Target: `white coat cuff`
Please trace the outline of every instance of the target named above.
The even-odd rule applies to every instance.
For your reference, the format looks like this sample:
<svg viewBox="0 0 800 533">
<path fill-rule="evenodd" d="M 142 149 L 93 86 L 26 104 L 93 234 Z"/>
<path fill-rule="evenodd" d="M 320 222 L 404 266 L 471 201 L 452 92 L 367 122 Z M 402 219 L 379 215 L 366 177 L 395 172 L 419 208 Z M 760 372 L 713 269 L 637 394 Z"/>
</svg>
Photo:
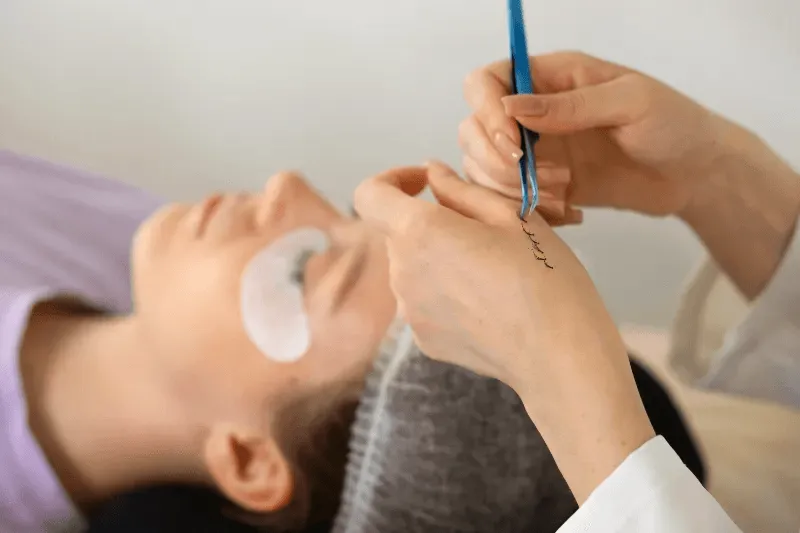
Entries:
<svg viewBox="0 0 800 533">
<path fill-rule="evenodd" d="M 722 349 L 715 355 L 708 373 L 697 385 L 705 388 L 772 401 L 795 407 L 800 407 L 800 355 L 797 350 L 800 345 L 800 231 L 796 231 L 792 241 L 776 273 L 745 319 L 727 335 Z"/>
<path fill-rule="evenodd" d="M 590 496 L 581 508 L 559 529 L 559 533 L 671 533 L 697 531 L 712 533 L 740 533 L 740 531 L 662 437 L 656 437 L 631 454 Z"/>
</svg>

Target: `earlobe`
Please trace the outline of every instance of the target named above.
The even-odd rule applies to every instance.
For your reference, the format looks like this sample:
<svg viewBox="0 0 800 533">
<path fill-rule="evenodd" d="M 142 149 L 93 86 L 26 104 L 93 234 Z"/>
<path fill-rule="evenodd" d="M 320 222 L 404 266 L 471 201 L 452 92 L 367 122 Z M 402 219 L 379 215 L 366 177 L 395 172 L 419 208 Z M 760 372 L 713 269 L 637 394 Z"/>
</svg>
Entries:
<svg viewBox="0 0 800 533">
<path fill-rule="evenodd" d="M 212 429 L 204 445 L 204 458 L 209 472 L 222 492 L 232 501 L 247 510 L 254 512 L 275 512 L 287 506 L 292 499 L 294 488 L 294 481 L 290 465 L 274 439 L 254 432 L 240 430 L 229 426 L 225 427 L 219 426 Z"/>
</svg>

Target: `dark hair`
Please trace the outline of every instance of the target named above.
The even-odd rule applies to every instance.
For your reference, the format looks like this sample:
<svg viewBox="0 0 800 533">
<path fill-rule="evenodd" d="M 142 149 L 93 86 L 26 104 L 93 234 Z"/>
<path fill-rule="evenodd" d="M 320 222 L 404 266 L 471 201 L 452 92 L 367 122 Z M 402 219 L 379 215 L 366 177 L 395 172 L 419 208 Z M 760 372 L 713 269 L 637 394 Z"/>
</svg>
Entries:
<svg viewBox="0 0 800 533">
<path fill-rule="evenodd" d="M 340 383 L 333 386 L 316 389 L 313 394 L 306 394 L 291 399 L 279 411 L 275 421 L 274 430 L 277 441 L 293 473 L 294 489 L 290 503 L 281 510 L 266 514 L 239 511 L 235 514 L 244 522 L 268 533 L 288 533 L 329 530 L 339 508 L 344 482 L 348 457 L 350 434 L 359 400 L 360 387 L 350 383 Z"/>
</svg>

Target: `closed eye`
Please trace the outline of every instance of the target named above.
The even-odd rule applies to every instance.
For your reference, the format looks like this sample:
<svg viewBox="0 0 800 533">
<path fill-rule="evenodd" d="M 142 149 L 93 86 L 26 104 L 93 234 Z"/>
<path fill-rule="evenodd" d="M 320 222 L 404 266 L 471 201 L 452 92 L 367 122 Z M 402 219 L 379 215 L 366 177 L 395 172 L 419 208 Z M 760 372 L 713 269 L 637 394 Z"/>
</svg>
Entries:
<svg viewBox="0 0 800 533">
<path fill-rule="evenodd" d="M 302 288 L 305 288 L 305 273 L 307 265 L 310 259 L 315 255 L 315 251 L 311 250 L 305 250 L 300 253 L 296 257 L 290 277 L 291 282 Z"/>
</svg>

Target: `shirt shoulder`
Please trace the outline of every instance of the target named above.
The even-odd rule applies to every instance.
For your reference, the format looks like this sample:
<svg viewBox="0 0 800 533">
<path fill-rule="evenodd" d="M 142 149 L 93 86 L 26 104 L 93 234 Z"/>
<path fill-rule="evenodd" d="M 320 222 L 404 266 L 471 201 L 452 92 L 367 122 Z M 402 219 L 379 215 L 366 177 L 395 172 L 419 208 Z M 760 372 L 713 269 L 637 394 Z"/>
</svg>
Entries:
<svg viewBox="0 0 800 533">
<path fill-rule="evenodd" d="M 98 306 L 120 312 L 127 311 L 130 305 L 130 250 L 132 239 L 141 223 L 163 204 L 161 200 L 135 187 L 83 172 L 36 159 L 0 151 L 0 284 L 21 287 L 37 287 L 43 285 L 79 296 Z"/>
<path fill-rule="evenodd" d="M 56 531 L 73 531 L 81 522 L 81 517 L 53 472 L 45 456 L 29 428 L 27 407 L 19 369 L 19 350 L 31 311 L 36 304 L 54 296 L 51 289 L 40 287 L 18 288 L 0 285 L 0 426 L 3 430 L 0 434 L 0 482 L 0 531 L 23 533 L 36 533 Z"/>
<path fill-rule="evenodd" d="M 0 513 L 0 531 L 23 533 L 74 531 L 80 516 L 60 484 L 29 427 L 27 407 L 19 367 L 20 346 L 32 309 L 37 303 L 63 295 L 75 296 L 92 305 L 114 312 L 127 312 L 130 307 L 130 248 L 133 237 L 142 221 L 162 205 L 162 201 L 134 187 L 80 171 L 35 159 L 0 151 L 0 428 Z"/>
</svg>

